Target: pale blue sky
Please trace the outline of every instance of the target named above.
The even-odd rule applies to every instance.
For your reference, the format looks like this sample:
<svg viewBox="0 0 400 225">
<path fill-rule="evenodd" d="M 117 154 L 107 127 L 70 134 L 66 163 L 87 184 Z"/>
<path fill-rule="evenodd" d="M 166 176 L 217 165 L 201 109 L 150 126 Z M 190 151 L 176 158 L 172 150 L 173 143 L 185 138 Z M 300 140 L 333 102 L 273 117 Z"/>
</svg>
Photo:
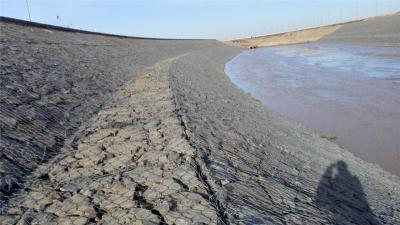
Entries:
<svg viewBox="0 0 400 225">
<path fill-rule="evenodd" d="M 28 0 L 31 14 L 32 21 L 102 32 L 135 36 L 175 38 L 207 38 L 228 39 L 262 35 L 318 26 L 372 16 L 392 13 L 400 11 L 400 0 L 360 0 L 346 1 L 342 0 L 330 1 L 293 1 L 227 0 L 216 1 L 206 0 L 138 0 L 134 1 L 122 0 L 103 0 L 99 1 L 79 0 Z M 0 15 L 20 19 L 29 20 L 25 0 L 0 0 Z"/>
</svg>

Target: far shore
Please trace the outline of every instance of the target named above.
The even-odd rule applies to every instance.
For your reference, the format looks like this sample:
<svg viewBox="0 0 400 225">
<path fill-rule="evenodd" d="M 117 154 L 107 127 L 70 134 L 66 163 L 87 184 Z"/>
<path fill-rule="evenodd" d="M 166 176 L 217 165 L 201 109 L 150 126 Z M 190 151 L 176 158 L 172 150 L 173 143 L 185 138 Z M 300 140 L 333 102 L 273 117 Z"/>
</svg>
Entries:
<svg viewBox="0 0 400 225">
<path fill-rule="evenodd" d="M 380 36 L 386 34 L 386 30 L 379 30 L 382 29 L 388 29 L 381 27 L 386 26 L 392 27 L 392 31 L 398 31 L 399 27 L 397 30 L 393 30 L 393 27 L 399 26 L 397 17 L 400 17 L 400 12 L 398 13 L 382 16 L 368 18 L 360 20 L 351 21 L 312 28 L 305 29 L 269 35 L 237 39 L 225 41 L 226 44 L 250 49 L 282 45 L 288 45 L 306 43 L 319 41 L 338 42 L 367 44 L 381 46 L 400 47 L 400 43 L 396 41 L 388 43 L 383 40 L 376 40 L 372 43 L 370 41 L 363 41 L 359 39 L 372 38 L 369 36 Z M 356 36 L 352 37 L 353 29 L 346 31 L 348 29 L 352 27 L 357 28 L 358 25 L 367 28 L 362 31 L 369 33 L 362 36 L 364 37 Z M 384 26 L 377 26 L 377 24 L 373 24 L 373 29 L 368 29 L 368 25 L 366 26 L 363 24 L 371 24 L 373 23 L 379 23 Z M 335 37 L 336 34 L 340 34 L 340 40 Z M 348 33 L 344 35 L 341 34 L 342 30 Z M 400 39 L 398 36 L 396 40 Z"/>
</svg>

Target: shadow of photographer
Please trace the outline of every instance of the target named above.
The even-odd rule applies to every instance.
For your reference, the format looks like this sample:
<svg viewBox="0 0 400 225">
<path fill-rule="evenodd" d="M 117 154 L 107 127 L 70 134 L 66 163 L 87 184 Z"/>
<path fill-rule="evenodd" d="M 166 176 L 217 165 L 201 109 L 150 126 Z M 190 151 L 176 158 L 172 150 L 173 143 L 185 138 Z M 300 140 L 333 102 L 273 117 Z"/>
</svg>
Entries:
<svg viewBox="0 0 400 225">
<path fill-rule="evenodd" d="M 326 170 L 319 184 L 316 197 L 316 202 L 318 206 L 331 212 L 334 216 L 329 220 L 334 224 L 348 224 L 371 225 L 379 225 L 381 224 L 377 219 L 371 210 L 359 179 L 350 172 L 347 165 L 344 161 L 338 161 L 338 162 L 331 164 Z"/>
</svg>

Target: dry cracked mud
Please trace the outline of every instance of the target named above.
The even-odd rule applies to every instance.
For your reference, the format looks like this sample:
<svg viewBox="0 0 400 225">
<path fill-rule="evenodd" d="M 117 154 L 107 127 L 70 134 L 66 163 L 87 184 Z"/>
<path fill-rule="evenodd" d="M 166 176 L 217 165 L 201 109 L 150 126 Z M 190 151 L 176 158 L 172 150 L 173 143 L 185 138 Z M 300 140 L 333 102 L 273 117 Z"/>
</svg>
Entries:
<svg viewBox="0 0 400 225">
<path fill-rule="evenodd" d="M 140 74 L 135 81 L 118 90 L 113 97 L 91 121 L 91 126 L 84 130 L 76 145 L 47 164 L 40 166 L 32 176 L 27 192 L 11 200 L 7 211 L 8 217 L 2 217 L 4 224 L 11 224 L 29 222 L 29 224 L 86 224 L 90 222 L 101 224 L 217 224 L 220 216 L 218 211 L 212 203 L 206 180 L 202 179 L 201 174 L 197 167 L 195 150 L 188 144 L 181 122 L 175 113 L 174 99 L 169 83 L 168 70 L 173 58 L 158 64 Z"/>
</svg>

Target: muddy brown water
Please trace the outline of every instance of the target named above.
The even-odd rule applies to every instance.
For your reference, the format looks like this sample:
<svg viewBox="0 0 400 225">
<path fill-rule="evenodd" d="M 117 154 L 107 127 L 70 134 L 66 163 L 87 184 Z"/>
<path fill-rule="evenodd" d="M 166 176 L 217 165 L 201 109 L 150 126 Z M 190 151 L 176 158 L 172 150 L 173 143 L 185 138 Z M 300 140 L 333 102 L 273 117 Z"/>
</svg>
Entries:
<svg viewBox="0 0 400 225">
<path fill-rule="evenodd" d="M 234 83 L 270 108 L 296 121 L 316 133 L 322 135 L 336 136 L 335 143 L 350 151 L 355 155 L 369 162 L 378 164 L 384 169 L 400 176 L 400 50 L 395 48 L 374 47 L 347 45 L 314 43 L 297 45 L 272 47 L 245 51 L 226 64 L 225 71 Z"/>
</svg>

